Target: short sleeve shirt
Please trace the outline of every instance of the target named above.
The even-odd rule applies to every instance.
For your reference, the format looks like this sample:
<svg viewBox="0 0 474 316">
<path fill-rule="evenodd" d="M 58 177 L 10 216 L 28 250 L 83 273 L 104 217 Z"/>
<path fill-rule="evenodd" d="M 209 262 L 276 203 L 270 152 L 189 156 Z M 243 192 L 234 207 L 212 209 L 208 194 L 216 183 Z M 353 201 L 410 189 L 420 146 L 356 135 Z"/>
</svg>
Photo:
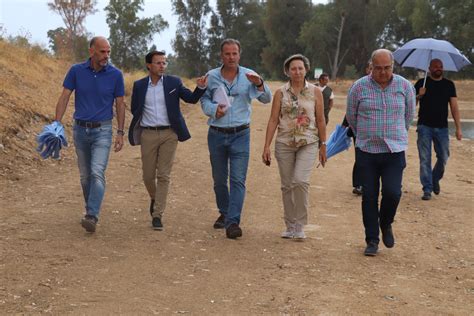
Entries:
<svg viewBox="0 0 474 316">
<path fill-rule="evenodd" d="M 420 100 L 420 104 L 418 116 L 418 125 L 423 125 L 434 128 L 448 128 L 448 104 L 451 97 L 456 97 L 456 89 L 454 83 L 450 80 L 443 78 L 440 80 L 434 80 L 428 77 L 425 84 L 426 91 L 425 95 Z M 416 93 L 418 94 L 420 89 L 423 85 L 424 79 L 419 79 L 415 85 Z"/>
<path fill-rule="evenodd" d="M 115 98 L 124 96 L 124 80 L 121 71 L 109 64 L 97 72 L 92 68 L 90 59 L 85 62 L 80 64 L 76 64 L 71 67 L 64 80 L 63 86 L 67 89 L 75 91 L 75 107 L 74 118 L 80 120 L 95 122 L 110 120 L 113 118 L 113 106 Z"/>
</svg>

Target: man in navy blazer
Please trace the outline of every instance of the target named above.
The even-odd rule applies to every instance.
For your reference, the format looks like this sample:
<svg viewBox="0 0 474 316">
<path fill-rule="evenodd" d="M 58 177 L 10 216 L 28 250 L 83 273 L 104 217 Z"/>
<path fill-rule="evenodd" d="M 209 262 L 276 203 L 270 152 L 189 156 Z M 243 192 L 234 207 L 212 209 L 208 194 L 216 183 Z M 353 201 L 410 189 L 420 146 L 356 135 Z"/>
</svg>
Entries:
<svg viewBox="0 0 474 316">
<path fill-rule="evenodd" d="M 150 213 L 153 219 L 152 224 L 154 230 L 163 230 L 162 217 L 166 204 L 171 170 L 177 146 L 178 141 L 185 141 L 191 137 L 180 109 L 180 98 L 188 103 L 197 103 L 205 91 L 207 84 L 207 76 L 197 78 L 197 88 L 192 92 L 183 85 L 181 79 L 175 76 L 164 75 L 167 65 L 165 53 L 160 51 L 154 51 L 147 54 L 145 58 L 146 66 L 150 75 L 134 82 L 132 95 L 131 110 L 133 117 L 129 130 L 129 141 L 132 146 L 141 145 L 142 170 L 144 183 L 150 197 Z"/>
</svg>

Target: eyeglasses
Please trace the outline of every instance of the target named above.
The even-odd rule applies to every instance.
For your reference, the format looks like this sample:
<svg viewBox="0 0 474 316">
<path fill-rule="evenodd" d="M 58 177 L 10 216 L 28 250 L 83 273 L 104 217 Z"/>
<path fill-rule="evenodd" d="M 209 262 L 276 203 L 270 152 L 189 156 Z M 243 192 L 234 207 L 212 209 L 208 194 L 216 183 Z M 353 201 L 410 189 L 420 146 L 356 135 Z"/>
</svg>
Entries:
<svg viewBox="0 0 474 316">
<path fill-rule="evenodd" d="M 393 68 L 393 66 L 392 65 L 386 66 L 375 66 L 374 64 L 373 69 L 374 70 L 379 72 L 383 71 L 388 72 L 392 70 Z"/>
<path fill-rule="evenodd" d="M 165 62 L 153 62 L 150 64 L 161 65 L 165 66 L 169 63 Z"/>
</svg>

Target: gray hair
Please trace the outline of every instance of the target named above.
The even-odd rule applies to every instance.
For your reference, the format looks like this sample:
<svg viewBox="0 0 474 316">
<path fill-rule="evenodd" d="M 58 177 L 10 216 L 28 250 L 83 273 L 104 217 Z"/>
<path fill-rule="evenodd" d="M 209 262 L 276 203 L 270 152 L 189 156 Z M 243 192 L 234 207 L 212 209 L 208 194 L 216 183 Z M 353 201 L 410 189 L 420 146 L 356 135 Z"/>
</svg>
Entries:
<svg viewBox="0 0 474 316">
<path fill-rule="evenodd" d="M 373 64 L 374 59 L 377 55 L 382 54 L 388 54 L 390 57 L 392 66 L 394 63 L 394 59 L 393 55 L 391 51 L 387 49 L 377 49 L 372 52 L 370 60 L 370 64 Z"/>
</svg>

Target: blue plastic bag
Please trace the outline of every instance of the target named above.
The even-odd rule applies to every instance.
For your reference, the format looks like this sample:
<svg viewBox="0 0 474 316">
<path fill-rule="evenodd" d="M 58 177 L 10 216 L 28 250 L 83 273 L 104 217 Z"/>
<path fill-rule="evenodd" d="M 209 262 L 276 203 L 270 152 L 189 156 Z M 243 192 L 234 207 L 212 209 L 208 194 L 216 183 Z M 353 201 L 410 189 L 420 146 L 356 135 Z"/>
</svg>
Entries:
<svg viewBox="0 0 474 316">
<path fill-rule="evenodd" d="M 66 137 L 64 133 L 64 128 L 62 124 L 57 121 L 52 122 L 54 123 L 44 126 L 42 131 L 37 137 L 38 146 L 36 150 L 40 153 L 41 157 L 44 159 L 51 157 L 54 159 L 60 159 L 60 151 L 63 147 L 67 147 L 68 145 Z"/>
</svg>

